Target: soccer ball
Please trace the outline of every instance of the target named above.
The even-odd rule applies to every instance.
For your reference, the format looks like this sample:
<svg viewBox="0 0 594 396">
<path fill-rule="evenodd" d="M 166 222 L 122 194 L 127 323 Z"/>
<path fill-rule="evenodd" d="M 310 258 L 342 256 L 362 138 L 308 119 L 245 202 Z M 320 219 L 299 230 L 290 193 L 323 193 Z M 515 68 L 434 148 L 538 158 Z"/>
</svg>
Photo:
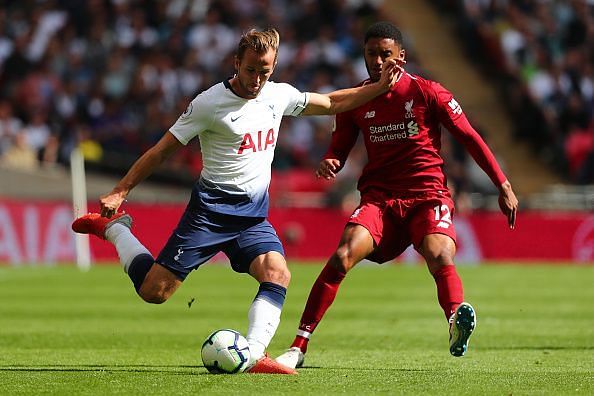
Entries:
<svg viewBox="0 0 594 396">
<path fill-rule="evenodd" d="M 243 372 L 247 368 L 250 358 L 250 353 L 248 341 L 239 332 L 229 329 L 222 329 L 214 332 L 204 341 L 201 350 L 201 355 L 204 366 L 210 373 L 219 374 L 230 374 Z"/>
</svg>

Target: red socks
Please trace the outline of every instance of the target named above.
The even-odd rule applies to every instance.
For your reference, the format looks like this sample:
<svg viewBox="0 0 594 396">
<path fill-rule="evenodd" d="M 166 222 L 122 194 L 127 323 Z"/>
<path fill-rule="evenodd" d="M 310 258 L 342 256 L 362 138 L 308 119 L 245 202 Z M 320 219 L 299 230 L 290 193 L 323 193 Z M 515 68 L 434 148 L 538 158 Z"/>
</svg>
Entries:
<svg viewBox="0 0 594 396">
<path fill-rule="evenodd" d="M 291 345 L 291 349 L 293 347 L 297 347 L 304 353 L 306 352 L 309 339 L 301 336 L 297 335 Z"/>
<path fill-rule="evenodd" d="M 445 265 L 433 274 L 437 288 L 438 299 L 439 303 L 442 308 L 447 319 L 449 319 L 451 315 L 455 311 L 459 304 L 463 302 L 463 288 L 461 280 L 458 275 L 454 265 Z"/>
<path fill-rule="evenodd" d="M 327 263 L 318 277 L 311 290 L 303 313 L 300 322 L 298 334 L 295 339 L 291 347 L 299 347 L 304 354 L 307 348 L 307 343 L 311 334 L 315 329 L 327 310 L 333 302 L 336 296 L 339 287 L 346 274 L 337 270 Z"/>
<path fill-rule="evenodd" d="M 306 352 L 309 338 L 323 317 L 325 313 L 335 299 L 339 287 L 346 274 L 339 271 L 327 263 L 315 282 L 311 290 L 303 313 L 300 322 L 298 334 L 290 347 L 298 347 L 304 353 Z M 439 303 L 442 308 L 447 320 L 463 300 L 463 287 L 454 265 L 446 265 L 433 274 L 437 288 L 438 299 Z"/>
</svg>

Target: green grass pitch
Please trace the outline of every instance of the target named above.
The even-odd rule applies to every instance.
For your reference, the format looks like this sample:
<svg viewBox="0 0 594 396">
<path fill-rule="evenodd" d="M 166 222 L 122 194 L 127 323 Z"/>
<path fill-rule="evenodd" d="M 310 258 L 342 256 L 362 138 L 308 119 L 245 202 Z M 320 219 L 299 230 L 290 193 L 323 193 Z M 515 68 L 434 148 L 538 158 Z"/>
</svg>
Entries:
<svg viewBox="0 0 594 396">
<path fill-rule="evenodd" d="M 137 395 L 232 394 L 408 394 L 525 395 L 594 394 L 594 267 L 533 265 L 527 266 L 493 265 L 459 267 L 467 298 L 477 310 L 478 325 L 465 358 L 450 357 L 446 322 L 437 303 L 434 281 L 423 266 L 364 266 L 354 269 L 345 280 L 335 302 L 313 336 L 305 365 L 296 376 L 248 375 L 211 375 L 203 368 L 199 355 L 200 344 L 212 330 L 229 327 L 246 333 L 248 308 L 258 286 L 249 276 L 236 274 L 225 265 L 208 265 L 192 273 L 180 290 L 163 306 L 145 304 L 135 295 L 131 283 L 118 266 L 95 266 L 86 274 L 70 266 L 44 267 L 0 267 L 0 395 L 27 394 L 133 394 Z M 307 294 L 321 266 L 290 264 L 293 276 L 279 330 L 268 351 L 274 356 L 282 352 L 292 340 Z"/>
</svg>

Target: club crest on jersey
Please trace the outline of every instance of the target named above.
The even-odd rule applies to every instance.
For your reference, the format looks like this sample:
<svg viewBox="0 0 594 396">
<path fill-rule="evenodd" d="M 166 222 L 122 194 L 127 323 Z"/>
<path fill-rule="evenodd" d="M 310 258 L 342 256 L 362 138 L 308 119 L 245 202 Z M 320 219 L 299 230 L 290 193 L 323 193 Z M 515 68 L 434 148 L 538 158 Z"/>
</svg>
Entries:
<svg viewBox="0 0 594 396">
<path fill-rule="evenodd" d="M 242 154 L 246 151 L 249 150 L 254 153 L 261 151 L 267 150 L 269 148 L 274 148 L 276 141 L 276 137 L 273 129 L 270 129 L 264 136 L 263 132 L 259 131 L 255 133 L 248 133 L 244 134 L 242 141 L 238 150 L 238 154 Z"/>
<path fill-rule="evenodd" d="M 187 117 L 191 114 L 193 110 L 193 105 L 191 101 L 188 106 L 184 112 L 182 113 L 182 117 Z"/>
<path fill-rule="evenodd" d="M 411 101 L 406 101 L 404 105 L 405 111 L 405 118 L 407 119 L 414 118 L 413 109 L 413 105 L 414 99 L 409 100 Z"/>
</svg>

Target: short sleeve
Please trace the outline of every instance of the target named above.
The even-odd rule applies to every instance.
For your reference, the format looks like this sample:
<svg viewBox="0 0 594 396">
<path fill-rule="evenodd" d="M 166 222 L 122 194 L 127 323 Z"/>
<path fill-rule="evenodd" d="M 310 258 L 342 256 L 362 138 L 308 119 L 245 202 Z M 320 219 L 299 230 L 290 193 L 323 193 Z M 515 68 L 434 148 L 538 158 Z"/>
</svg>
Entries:
<svg viewBox="0 0 594 396">
<path fill-rule="evenodd" d="M 309 94 L 306 92 L 302 92 L 297 89 L 291 85 L 284 83 L 278 84 L 280 90 L 280 94 L 279 96 L 286 100 L 286 105 L 284 110 L 283 115 L 290 116 L 296 116 L 300 115 L 307 105 L 309 101 Z"/>
<path fill-rule="evenodd" d="M 208 95 L 203 92 L 191 101 L 186 109 L 170 129 L 170 131 L 182 144 L 187 145 L 200 132 L 208 128 L 213 119 L 214 115 L 213 101 L 208 99 Z"/>
</svg>

